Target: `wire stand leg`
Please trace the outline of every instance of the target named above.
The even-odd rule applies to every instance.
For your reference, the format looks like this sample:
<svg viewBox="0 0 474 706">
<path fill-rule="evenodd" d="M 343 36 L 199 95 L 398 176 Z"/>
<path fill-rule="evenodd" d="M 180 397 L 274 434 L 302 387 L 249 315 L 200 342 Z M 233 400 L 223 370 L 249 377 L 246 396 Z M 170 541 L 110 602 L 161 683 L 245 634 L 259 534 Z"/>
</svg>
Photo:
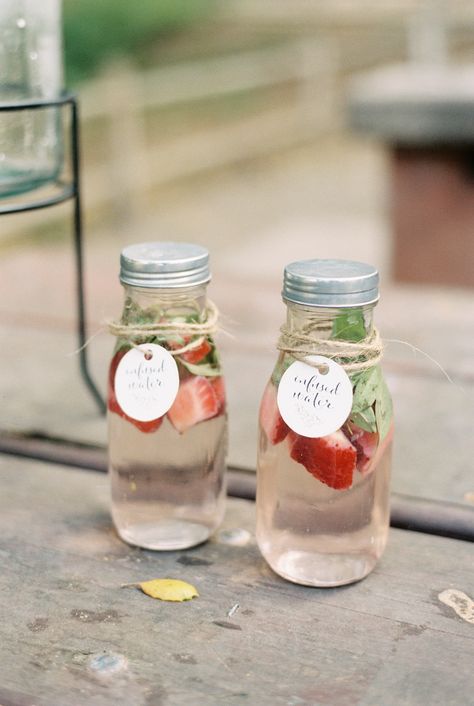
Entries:
<svg viewBox="0 0 474 706">
<path fill-rule="evenodd" d="M 85 305 L 84 273 L 82 239 L 82 220 L 79 163 L 79 140 L 78 105 L 76 99 L 71 98 L 71 127 L 72 131 L 71 140 L 74 195 L 74 242 L 76 271 L 77 323 L 77 331 L 79 346 L 79 355 L 80 373 L 86 385 L 93 397 L 101 414 L 106 414 L 106 405 L 104 400 L 89 372 L 86 343 L 87 339 Z"/>
</svg>

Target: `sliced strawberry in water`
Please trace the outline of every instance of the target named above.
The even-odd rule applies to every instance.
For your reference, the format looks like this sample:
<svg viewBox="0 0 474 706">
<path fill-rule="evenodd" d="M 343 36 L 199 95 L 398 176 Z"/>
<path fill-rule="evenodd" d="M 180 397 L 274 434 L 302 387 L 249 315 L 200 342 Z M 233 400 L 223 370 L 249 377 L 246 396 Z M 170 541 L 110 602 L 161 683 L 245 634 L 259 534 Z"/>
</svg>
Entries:
<svg viewBox="0 0 474 706">
<path fill-rule="evenodd" d="M 134 419 L 130 417 L 123 411 L 118 402 L 115 393 L 115 375 L 120 361 L 128 351 L 128 349 L 121 349 L 115 353 L 112 359 L 109 370 L 108 385 L 108 407 L 109 411 L 118 415 L 132 424 L 141 431 L 145 433 L 151 433 L 157 430 L 162 424 L 164 416 L 147 422 Z"/>
<path fill-rule="evenodd" d="M 213 388 L 217 398 L 219 407 L 216 416 L 217 416 L 225 412 L 226 406 L 226 398 L 225 385 L 223 376 L 221 376 L 208 378 Z"/>
<path fill-rule="evenodd" d="M 141 431 L 145 433 L 152 433 L 160 428 L 164 420 L 164 416 L 155 419 L 150 421 L 142 421 L 138 420 L 125 416 L 125 417 Z"/>
<path fill-rule="evenodd" d="M 357 466 L 359 471 L 363 474 L 368 472 L 373 469 L 372 462 L 376 453 L 379 443 L 379 437 L 378 433 L 364 432 L 355 444 L 357 452 Z"/>
<path fill-rule="evenodd" d="M 356 468 L 357 453 L 354 447 L 342 431 L 338 430 L 332 434 L 318 438 L 312 438 L 301 436 L 291 432 L 289 438 L 290 454 L 292 459 L 303 465 L 308 472 L 323 483 L 334 489 L 346 489 L 351 487 L 353 479 L 353 474 Z"/>
<path fill-rule="evenodd" d="M 357 469 L 363 474 L 367 473 L 375 468 L 372 462 L 379 444 L 379 436 L 377 432 L 369 432 L 362 429 L 350 421 L 343 429 L 346 436 L 356 449 L 357 453 Z"/>
<path fill-rule="evenodd" d="M 290 429 L 281 416 L 279 410 L 277 402 L 277 390 L 273 384 L 269 382 L 264 392 L 260 407 L 259 417 L 261 425 L 270 443 L 274 445 L 279 443 L 285 439 Z"/>
<path fill-rule="evenodd" d="M 182 433 L 194 425 L 217 415 L 219 408 L 219 401 L 213 386 L 207 377 L 199 376 L 195 376 L 185 380 L 181 384 L 176 398 L 172 406 L 168 412 L 168 418 L 178 432 Z"/>
<path fill-rule="evenodd" d="M 212 349 L 211 345 L 207 339 L 204 339 L 200 345 L 180 355 L 186 361 L 192 364 L 198 364 L 209 354 Z"/>
</svg>

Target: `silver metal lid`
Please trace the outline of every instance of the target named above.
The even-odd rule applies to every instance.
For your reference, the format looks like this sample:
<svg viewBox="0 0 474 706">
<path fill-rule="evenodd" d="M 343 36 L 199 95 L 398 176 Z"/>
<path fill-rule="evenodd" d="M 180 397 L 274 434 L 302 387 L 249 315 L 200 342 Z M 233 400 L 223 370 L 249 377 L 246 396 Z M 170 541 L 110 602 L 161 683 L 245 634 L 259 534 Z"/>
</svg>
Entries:
<svg viewBox="0 0 474 706">
<path fill-rule="evenodd" d="M 283 289 L 282 295 L 284 300 L 304 305 L 327 307 L 349 307 L 367 305 L 377 302 L 379 295 L 379 277 L 377 269 L 370 265 L 360 262 L 344 260 L 322 260 L 314 259 L 294 262 L 285 267 Z"/>
<path fill-rule="evenodd" d="M 195 244 L 176 242 L 148 242 L 128 246 L 122 252 L 120 258 L 120 281 L 125 284 L 146 288 L 176 288 L 200 285 L 210 281 L 209 254 L 206 248 Z"/>
</svg>

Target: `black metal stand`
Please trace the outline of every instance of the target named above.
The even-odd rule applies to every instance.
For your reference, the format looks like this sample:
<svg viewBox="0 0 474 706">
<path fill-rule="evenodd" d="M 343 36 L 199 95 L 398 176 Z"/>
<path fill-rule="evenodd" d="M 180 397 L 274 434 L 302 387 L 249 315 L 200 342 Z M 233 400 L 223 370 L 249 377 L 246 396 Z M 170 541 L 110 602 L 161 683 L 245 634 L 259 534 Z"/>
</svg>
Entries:
<svg viewBox="0 0 474 706">
<path fill-rule="evenodd" d="M 31 211 L 52 206 L 73 199 L 74 246 L 76 271 L 77 313 L 77 333 L 79 345 L 79 355 L 80 373 L 86 385 L 93 397 L 101 413 L 104 414 L 106 410 L 105 402 L 90 374 L 88 364 L 86 343 L 87 339 L 85 304 L 84 272 L 82 238 L 82 222 L 80 172 L 78 103 L 73 94 L 66 94 L 56 100 L 25 101 L 0 104 L 0 112 L 31 110 L 38 110 L 56 107 L 60 108 L 65 107 L 71 110 L 70 131 L 70 142 L 72 178 L 70 183 L 61 179 L 57 180 L 55 184 L 58 188 L 57 193 L 51 197 L 26 203 L 2 205 L 0 200 L 0 215 Z"/>
</svg>

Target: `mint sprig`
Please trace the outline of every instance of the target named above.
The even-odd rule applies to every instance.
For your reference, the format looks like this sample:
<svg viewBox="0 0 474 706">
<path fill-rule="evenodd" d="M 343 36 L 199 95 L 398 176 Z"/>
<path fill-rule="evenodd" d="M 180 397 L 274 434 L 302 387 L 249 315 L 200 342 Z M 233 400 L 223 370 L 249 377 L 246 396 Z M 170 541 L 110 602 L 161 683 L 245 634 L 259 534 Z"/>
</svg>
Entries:
<svg viewBox="0 0 474 706">
<path fill-rule="evenodd" d="M 153 307 L 143 309 L 131 299 L 127 299 L 125 306 L 125 312 L 122 318 L 122 323 L 132 325 L 151 324 L 164 319 L 169 322 L 175 324 L 199 323 L 201 321 L 199 312 L 192 312 L 187 314 L 179 313 L 170 309 L 164 312 L 161 308 Z M 212 336 L 207 336 L 211 349 L 199 363 L 189 363 L 181 354 L 175 357 L 182 367 L 192 374 L 207 377 L 218 377 L 222 375 L 220 360 Z M 154 343 L 172 351 L 185 346 L 187 342 L 196 338 L 199 334 L 190 333 L 183 337 L 179 333 L 163 331 L 159 334 L 144 334 L 140 336 L 134 336 L 135 342 L 141 344 Z M 119 339 L 117 350 L 124 348 L 130 348 L 130 342 L 124 339 Z"/>
<path fill-rule="evenodd" d="M 381 440 L 385 438 L 390 430 L 393 414 L 393 405 L 389 390 L 381 374 L 380 376 L 380 384 L 375 404 L 375 411 L 377 423 L 377 427 L 379 434 Z"/>
<path fill-rule="evenodd" d="M 179 357 L 179 361 L 182 366 L 188 370 L 191 374 L 207 377 L 218 377 L 222 375 L 221 369 L 210 364 L 205 362 L 201 363 L 193 364 L 188 362 L 181 357 Z"/>
<path fill-rule="evenodd" d="M 290 366 L 295 362 L 295 358 L 290 355 L 286 353 L 281 353 L 278 359 L 272 374 L 271 380 L 273 384 L 277 389 L 283 375 Z"/>
<path fill-rule="evenodd" d="M 380 440 L 384 439 L 390 428 L 393 412 L 391 397 L 379 366 L 376 366 L 350 377 L 354 385 L 353 392 L 353 405 L 349 421 L 368 432 L 378 432 Z"/>
<path fill-rule="evenodd" d="M 353 403 L 349 421 L 365 431 L 379 434 L 380 440 L 384 439 L 390 428 L 393 412 L 391 397 L 379 366 L 377 365 L 361 372 L 350 375 L 353 386 Z M 333 322 L 332 339 L 345 340 L 357 342 L 363 340 L 367 335 L 363 313 L 361 309 L 348 309 L 336 317 Z"/>
<path fill-rule="evenodd" d="M 376 417 L 374 411 L 372 407 L 368 407 L 360 412 L 352 412 L 349 420 L 349 424 L 352 422 L 358 427 L 368 432 L 375 432 L 377 428 L 376 421 Z"/>
<path fill-rule="evenodd" d="M 356 342 L 363 340 L 367 336 L 364 316 L 361 309 L 348 309 L 336 317 L 333 323 L 332 338 L 338 340 L 344 340 Z"/>
</svg>

